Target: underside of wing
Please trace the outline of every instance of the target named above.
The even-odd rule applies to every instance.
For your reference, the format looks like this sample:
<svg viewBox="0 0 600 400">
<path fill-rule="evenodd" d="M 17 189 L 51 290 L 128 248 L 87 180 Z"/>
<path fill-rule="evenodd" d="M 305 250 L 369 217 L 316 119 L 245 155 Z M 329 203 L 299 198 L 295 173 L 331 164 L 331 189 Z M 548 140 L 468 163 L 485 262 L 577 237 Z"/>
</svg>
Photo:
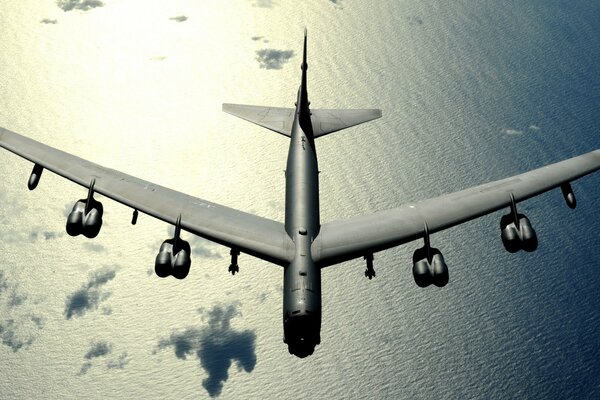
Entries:
<svg viewBox="0 0 600 400">
<path fill-rule="evenodd" d="M 464 190 L 393 209 L 324 224 L 312 246 L 315 261 L 323 267 L 370 254 L 423 237 L 426 223 L 430 233 L 443 230 L 473 219 L 510 206 L 512 196 L 516 202 L 525 200 L 600 169 L 600 149 L 592 152 L 515 176 Z"/>
<path fill-rule="evenodd" d="M 87 188 L 94 182 L 94 191 L 128 206 L 174 225 L 181 215 L 181 228 L 189 232 L 207 239 L 268 261 L 281 265 L 287 264 L 292 244 L 285 231 L 283 224 L 184 194 L 88 161 L 51 147 L 0 127 L 0 146 L 38 165 Z"/>
<path fill-rule="evenodd" d="M 222 107 L 223 111 L 281 134 L 290 138 L 294 115 L 295 110 L 291 108 L 285 108 L 271 107 L 248 105 L 224 103 Z"/>
<path fill-rule="evenodd" d="M 311 119 L 314 137 L 320 137 L 347 128 L 361 124 L 382 117 L 382 112 L 378 109 L 311 109 Z"/>
</svg>

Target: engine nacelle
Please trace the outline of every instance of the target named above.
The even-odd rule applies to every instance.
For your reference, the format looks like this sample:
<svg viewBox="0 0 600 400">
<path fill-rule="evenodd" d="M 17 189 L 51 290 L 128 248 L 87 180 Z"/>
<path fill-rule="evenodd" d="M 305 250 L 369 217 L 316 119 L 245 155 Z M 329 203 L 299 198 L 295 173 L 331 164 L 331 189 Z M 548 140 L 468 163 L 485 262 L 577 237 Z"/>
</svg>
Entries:
<svg viewBox="0 0 600 400">
<path fill-rule="evenodd" d="M 163 278 L 171 275 L 178 279 L 183 279 L 188 276 L 191 264 L 191 248 L 188 242 L 181 239 L 176 239 L 172 238 L 164 241 L 161 246 L 155 260 L 155 272 L 159 277 Z"/>
<path fill-rule="evenodd" d="M 449 271 L 442 254 L 438 248 L 430 248 L 429 255 L 426 247 L 425 246 L 416 250 L 413 255 L 413 274 L 415 282 L 419 287 L 426 287 L 433 284 L 439 287 L 443 287 L 449 282 Z"/>
<path fill-rule="evenodd" d="M 537 235 L 531 224 L 529 219 L 524 214 L 517 214 L 518 224 L 516 224 L 512 213 L 509 213 L 501 218 L 500 226 L 501 228 L 501 236 L 504 247 L 509 252 L 514 253 L 522 249 L 529 252 L 535 251 L 538 246 L 538 242 Z"/>
<path fill-rule="evenodd" d="M 81 233 L 88 238 L 94 238 L 98 235 L 102 225 L 103 205 L 98 201 L 94 199 L 91 200 L 87 213 L 86 212 L 86 199 L 80 199 L 75 204 L 71 212 L 67 218 L 66 229 L 67 233 L 71 236 L 77 236 Z"/>
</svg>

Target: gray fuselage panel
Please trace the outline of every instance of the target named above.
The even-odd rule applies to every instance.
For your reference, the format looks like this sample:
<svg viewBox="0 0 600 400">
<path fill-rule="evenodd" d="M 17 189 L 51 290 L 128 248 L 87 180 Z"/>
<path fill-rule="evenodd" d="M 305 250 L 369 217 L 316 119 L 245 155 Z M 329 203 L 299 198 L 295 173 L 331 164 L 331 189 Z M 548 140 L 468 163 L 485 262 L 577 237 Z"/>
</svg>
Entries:
<svg viewBox="0 0 600 400">
<path fill-rule="evenodd" d="M 309 113 L 306 95 L 301 86 L 298 94 L 296 112 L 292 129 L 286 171 L 285 226 L 286 231 L 295 244 L 295 252 L 293 260 L 284 269 L 283 321 L 284 325 L 284 340 L 288 345 L 291 353 L 301 357 L 312 354 L 314 348 L 320 341 L 321 311 L 321 279 L 320 270 L 313 261 L 311 251 L 312 242 L 320 230 L 319 207 L 318 164 L 309 118 L 305 118 Z"/>
</svg>

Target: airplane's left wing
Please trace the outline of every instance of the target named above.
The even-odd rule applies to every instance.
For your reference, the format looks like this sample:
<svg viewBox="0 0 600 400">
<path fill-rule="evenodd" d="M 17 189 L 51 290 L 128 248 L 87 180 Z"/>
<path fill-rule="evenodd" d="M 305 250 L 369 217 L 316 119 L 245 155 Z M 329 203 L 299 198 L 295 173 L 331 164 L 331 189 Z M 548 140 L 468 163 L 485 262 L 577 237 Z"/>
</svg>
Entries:
<svg viewBox="0 0 600 400">
<path fill-rule="evenodd" d="M 271 262 L 281 265 L 288 263 L 292 246 L 291 240 L 285 231 L 283 224 L 181 193 L 97 164 L 80 158 L 0 127 L 0 146 L 38 165 L 87 188 L 94 182 L 93 191 L 171 224 L 175 224 L 181 214 L 181 228 L 204 238 Z"/>
<path fill-rule="evenodd" d="M 425 236 L 425 225 L 431 234 L 504 208 L 508 210 L 511 204 L 511 196 L 517 202 L 525 200 L 557 187 L 600 169 L 600 149 L 592 152 L 515 176 L 453 193 L 392 209 L 323 224 L 319 233 L 312 246 L 314 260 L 323 267 L 363 256 L 369 256 L 375 252 L 403 244 Z"/>
</svg>

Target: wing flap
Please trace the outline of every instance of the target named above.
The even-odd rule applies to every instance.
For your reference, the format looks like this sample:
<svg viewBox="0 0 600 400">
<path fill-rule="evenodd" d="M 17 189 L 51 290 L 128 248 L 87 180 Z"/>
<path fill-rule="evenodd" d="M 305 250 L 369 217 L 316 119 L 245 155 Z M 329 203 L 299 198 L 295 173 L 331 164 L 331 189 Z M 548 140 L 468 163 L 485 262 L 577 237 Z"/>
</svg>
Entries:
<svg viewBox="0 0 600 400">
<path fill-rule="evenodd" d="M 16 154 L 82 186 L 89 187 L 91 180 L 95 179 L 94 191 L 171 224 L 175 224 L 178 216 L 182 216 L 181 225 L 184 230 L 229 247 L 234 247 L 243 252 L 280 265 L 287 264 L 292 244 L 285 231 L 283 224 L 269 219 L 263 218 L 178 192 L 167 188 L 85 160 L 0 127 L 0 146 Z"/>
<path fill-rule="evenodd" d="M 258 106 L 237 104 L 224 103 L 222 107 L 223 111 L 281 134 L 290 138 L 295 109 L 285 108 Z"/>
<path fill-rule="evenodd" d="M 323 267 L 406 243 L 424 236 L 424 223 L 427 222 L 430 233 L 440 231 L 501 209 L 509 207 L 511 192 L 516 201 L 522 201 L 540 194 L 600 169 L 600 149 L 592 152 L 518 175 L 453 193 L 392 209 L 323 224 L 318 237 L 314 241 L 312 249 L 315 261 Z"/>
</svg>

